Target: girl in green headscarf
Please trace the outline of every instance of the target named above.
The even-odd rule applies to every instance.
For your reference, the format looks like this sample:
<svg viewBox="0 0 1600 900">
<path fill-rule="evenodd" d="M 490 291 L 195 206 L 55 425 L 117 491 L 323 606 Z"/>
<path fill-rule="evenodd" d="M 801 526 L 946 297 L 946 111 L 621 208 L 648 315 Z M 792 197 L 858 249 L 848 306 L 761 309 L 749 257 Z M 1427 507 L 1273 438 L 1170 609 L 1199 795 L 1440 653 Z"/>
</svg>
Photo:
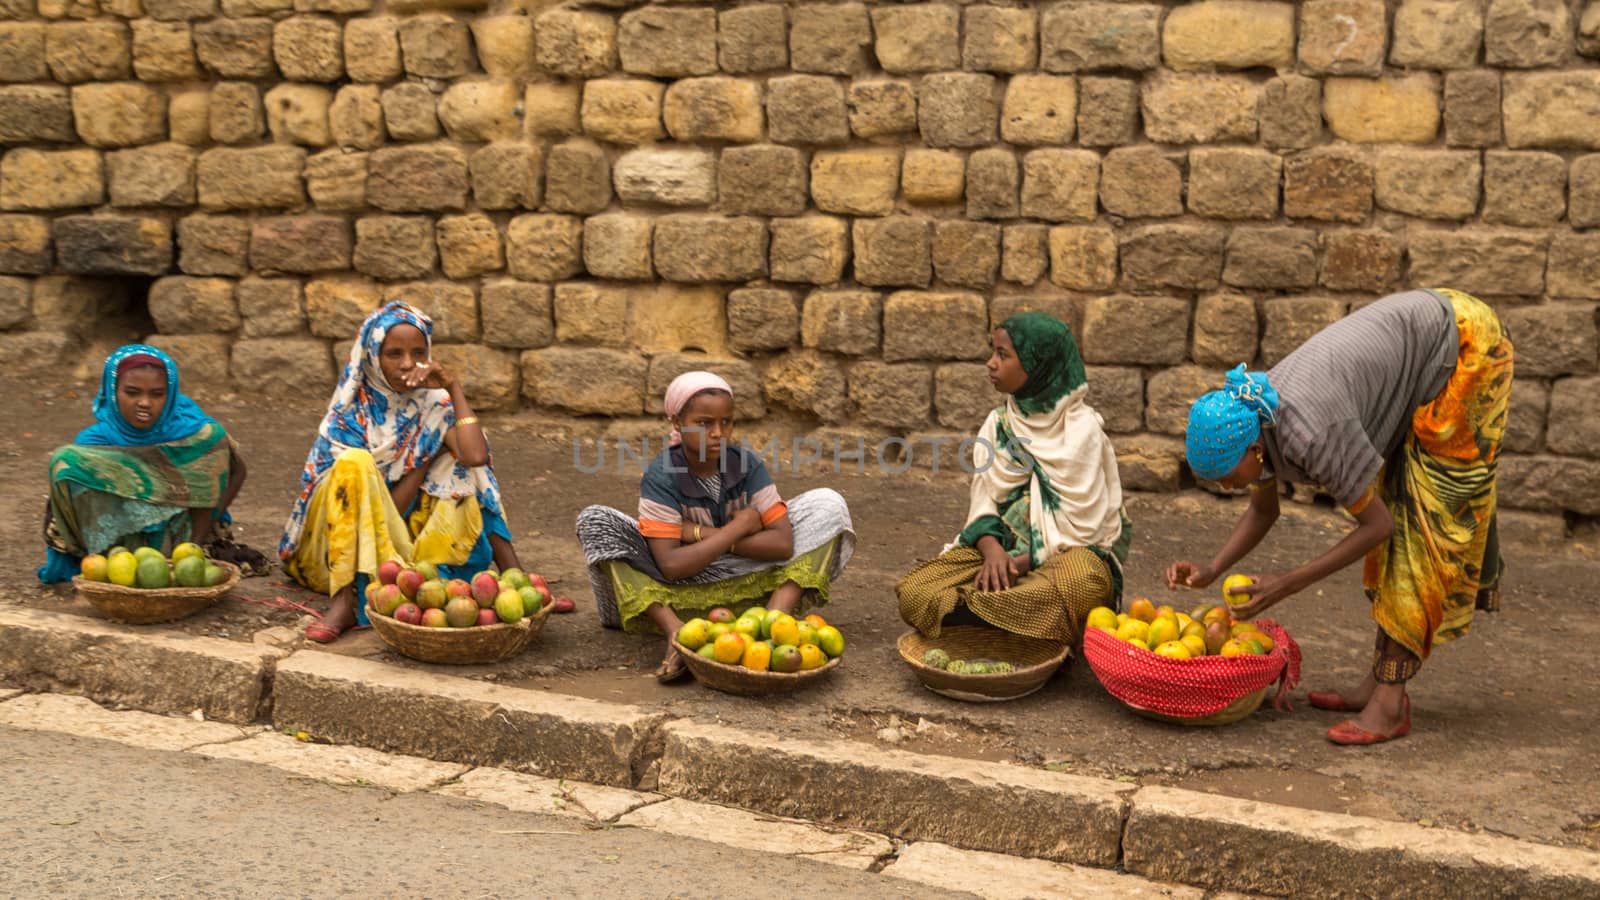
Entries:
<svg viewBox="0 0 1600 900">
<path fill-rule="evenodd" d="M 1122 495 L 1114 451 L 1099 415 L 1084 401 L 1088 383 L 1076 343 L 1068 326 L 1044 313 L 1026 312 L 1007 318 L 991 335 L 993 351 L 986 365 L 991 385 L 1008 397 L 986 417 L 973 448 L 971 497 L 965 527 L 940 556 L 915 568 L 896 587 L 902 619 L 926 635 L 937 636 L 946 617 L 961 606 L 988 624 L 1022 635 L 1064 641 L 1079 637 L 1084 618 L 1092 607 L 1119 603 L 1122 566 L 1132 528 L 1122 511 Z"/>
</svg>

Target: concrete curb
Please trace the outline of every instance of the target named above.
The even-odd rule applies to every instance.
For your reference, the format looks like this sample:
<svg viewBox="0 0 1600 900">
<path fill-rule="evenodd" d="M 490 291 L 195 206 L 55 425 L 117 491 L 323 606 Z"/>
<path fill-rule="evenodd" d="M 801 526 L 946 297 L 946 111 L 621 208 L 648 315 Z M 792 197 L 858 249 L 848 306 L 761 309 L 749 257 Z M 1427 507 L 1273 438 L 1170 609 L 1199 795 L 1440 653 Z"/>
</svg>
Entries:
<svg viewBox="0 0 1600 900">
<path fill-rule="evenodd" d="M 1329 897 L 1435 898 L 1600 896 L 1600 854 L 1494 836 L 1470 834 L 1372 818 L 1299 809 L 1165 787 L 1142 787 L 1134 796 L 1123 844 L 1125 869 L 1145 877 L 1225 889 L 1281 895 L 1312 894 Z"/>
<path fill-rule="evenodd" d="M 726 804 L 782 815 L 847 825 L 916 841 L 934 841 L 966 848 L 1107 867 L 1116 865 L 1132 787 L 1101 780 L 1022 767 L 885 750 L 843 741 L 790 741 L 692 722 L 675 722 L 666 726 L 659 790 L 668 795 Z M 756 751 L 766 760 L 759 767 L 747 764 Z"/>
<path fill-rule="evenodd" d="M 632 788 L 655 752 L 654 735 L 668 717 L 632 707 L 579 698 L 511 688 L 305 649 L 279 663 L 274 682 L 273 725 L 279 729 L 304 730 L 320 738 L 437 760 L 503 768 L 546 776 L 572 778 L 597 784 Z"/>
<path fill-rule="evenodd" d="M 153 712 L 186 714 L 199 708 L 207 719 L 246 725 L 267 715 L 273 667 L 285 651 L 218 639 L 114 624 L 88 618 L 15 607 L 0 608 L 0 678 L 26 687 L 82 694 L 100 702 L 121 704 Z"/>
</svg>

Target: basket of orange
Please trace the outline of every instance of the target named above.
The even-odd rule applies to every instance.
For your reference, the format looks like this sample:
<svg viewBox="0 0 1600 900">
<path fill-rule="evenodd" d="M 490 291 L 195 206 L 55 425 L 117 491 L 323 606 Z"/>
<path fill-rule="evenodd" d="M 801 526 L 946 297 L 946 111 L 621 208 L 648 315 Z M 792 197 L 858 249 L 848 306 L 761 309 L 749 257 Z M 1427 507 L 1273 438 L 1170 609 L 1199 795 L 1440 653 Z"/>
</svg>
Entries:
<svg viewBox="0 0 1600 900">
<path fill-rule="evenodd" d="M 1262 704 L 1274 682 L 1278 683 L 1275 702 L 1299 681 L 1300 650 L 1285 628 L 1272 620 L 1235 621 L 1227 606 L 1201 605 L 1185 615 L 1166 605 L 1157 607 L 1147 598 L 1137 598 L 1123 614 L 1102 606 L 1088 614 L 1083 645 L 1083 656 L 1106 690 L 1140 716 L 1183 725 L 1224 725 L 1246 718 Z"/>
<path fill-rule="evenodd" d="M 784 611 L 753 605 L 737 614 L 727 607 L 711 608 L 705 617 L 692 618 L 682 625 L 676 637 L 678 649 L 696 680 L 710 688 L 734 694 L 756 696 L 791 692 L 819 682 L 840 666 L 845 648 L 844 635 L 816 613 L 798 618 Z"/>
<path fill-rule="evenodd" d="M 132 551 L 116 546 L 103 555 L 95 554 L 83 557 L 79 574 L 72 579 L 73 586 L 94 608 L 109 619 L 130 624 L 151 624 L 173 621 L 198 613 L 235 588 L 243 576 L 240 569 L 229 562 L 207 558 L 202 548 L 190 541 L 176 545 L 169 559 L 155 548 L 142 547 Z"/>
<path fill-rule="evenodd" d="M 368 586 L 367 607 L 368 619 L 384 643 L 401 655 L 424 662 L 447 664 L 488 664 L 520 654 L 544 626 L 552 610 L 548 587 L 537 575 L 510 568 L 500 572 L 482 571 L 469 580 L 440 578 L 436 569 L 425 562 L 406 568 L 393 560 L 379 565 L 378 578 Z"/>
</svg>

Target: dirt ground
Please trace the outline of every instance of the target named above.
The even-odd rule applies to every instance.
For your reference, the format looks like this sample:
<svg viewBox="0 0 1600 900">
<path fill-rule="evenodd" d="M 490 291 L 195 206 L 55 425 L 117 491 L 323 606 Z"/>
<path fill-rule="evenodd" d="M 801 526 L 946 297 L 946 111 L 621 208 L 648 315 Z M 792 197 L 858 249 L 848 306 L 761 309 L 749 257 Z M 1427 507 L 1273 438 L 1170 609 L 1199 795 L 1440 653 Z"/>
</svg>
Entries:
<svg viewBox="0 0 1600 900">
<path fill-rule="evenodd" d="M 998 760 L 1143 783 L 1170 784 L 1272 802 L 1600 849 L 1600 721 L 1593 713 L 1600 675 L 1594 661 L 1600 642 L 1600 540 L 1592 526 L 1564 538 L 1559 518 L 1507 515 L 1505 552 L 1510 568 L 1500 614 L 1481 617 L 1470 637 L 1439 650 L 1412 684 L 1414 733 L 1403 741 L 1365 749 L 1335 748 L 1322 735 L 1341 716 L 1308 708 L 1305 690 L 1354 684 L 1370 661 L 1373 634 L 1355 568 L 1345 571 L 1273 610 L 1305 653 L 1304 673 L 1294 712 L 1263 711 L 1222 729 L 1186 728 L 1139 719 L 1106 693 L 1082 661 L 1073 661 L 1039 693 L 1010 703 L 969 705 L 923 690 L 893 646 L 902 631 L 892 591 L 896 578 L 938 549 L 960 527 L 968 494 L 959 471 L 932 475 L 916 468 L 900 475 L 779 471 L 776 479 L 786 495 L 827 484 L 849 500 L 860 542 L 825 614 L 848 638 L 845 665 L 820 688 L 787 697 L 742 699 L 686 683 L 660 687 L 648 675 L 661 656 L 661 641 L 600 628 L 571 523 L 584 504 L 602 503 L 634 509 L 639 469 L 584 474 L 575 467 L 574 434 L 595 434 L 604 423 L 522 415 L 485 416 L 521 560 L 579 603 L 577 614 L 556 617 L 522 657 L 493 667 L 431 667 L 396 656 L 370 630 L 346 636 L 330 651 L 525 688 L 620 702 L 790 737 L 835 737 L 875 743 L 893 725 L 900 749 Z M 91 384 L 65 386 L 9 385 L 0 453 L 13 462 L 0 475 L 11 514 L 0 518 L 0 566 L 15 587 L 5 600 L 86 615 L 95 613 L 68 589 L 39 587 L 31 574 L 42 558 L 39 535 L 47 454 L 87 423 Z M 298 473 L 323 408 L 323 397 L 293 408 L 265 408 L 241 398 L 216 398 L 206 406 L 244 446 L 250 477 L 235 507 L 239 538 L 270 554 L 298 488 Z M 1214 594 L 1166 592 L 1159 574 L 1176 555 L 1206 558 L 1225 535 L 1244 502 L 1192 492 L 1180 495 L 1134 494 L 1128 505 L 1136 527 L 1126 592 L 1187 609 Z M 174 628 L 244 641 L 265 628 L 299 629 L 302 614 L 253 602 L 283 598 L 319 606 L 321 600 L 287 585 L 280 575 L 244 581 L 235 596 Z M 1342 515 L 1323 507 L 1290 504 L 1275 530 L 1241 572 L 1287 567 L 1332 545 L 1344 527 Z"/>
</svg>

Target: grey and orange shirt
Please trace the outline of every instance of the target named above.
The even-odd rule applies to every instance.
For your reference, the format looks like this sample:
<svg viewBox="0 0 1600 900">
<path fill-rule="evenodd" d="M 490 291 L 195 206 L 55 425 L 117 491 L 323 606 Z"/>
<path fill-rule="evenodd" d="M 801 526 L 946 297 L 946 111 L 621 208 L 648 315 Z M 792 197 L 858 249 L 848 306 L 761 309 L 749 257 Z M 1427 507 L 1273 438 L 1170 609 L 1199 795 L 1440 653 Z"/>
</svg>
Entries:
<svg viewBox="0 0 1600 900">
<path fill-rule="evenodd" d="M 742 508 L 753 507 L 760 513 L 763 524 L 769 525 L 787 513 L 787 509 L 761 457 L 730 441 L 722 455 L 720 470 L 708 479 L 700 479 L 690 470 L 682 445 L 669 447 L 652 460 L 641 480 L 638 518 L 641 534 L 647 538 L 680 538 L 684 521 L 711 527 L 724 527 Z"/>
</svg>

